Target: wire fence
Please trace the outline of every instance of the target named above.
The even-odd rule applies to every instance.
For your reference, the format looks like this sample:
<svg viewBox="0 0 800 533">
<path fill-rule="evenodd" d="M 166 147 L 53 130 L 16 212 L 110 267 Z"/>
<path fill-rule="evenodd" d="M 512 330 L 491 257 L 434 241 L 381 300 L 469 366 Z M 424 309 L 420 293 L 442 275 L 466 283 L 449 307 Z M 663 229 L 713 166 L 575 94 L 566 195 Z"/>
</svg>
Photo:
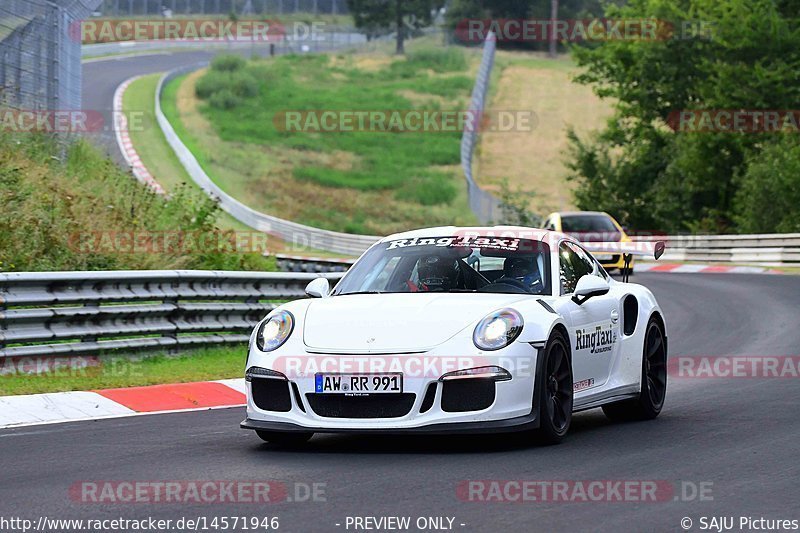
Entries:
<svg viewBox="0 0 800 533">
<path fill-rule="evenodd" d="M 104 0 L 98 9 L 98 13 L 106 17 L 162 15 L 166 9 L 174 16 L 197 14 L 213 14 L 226 15 L 233 13 L 240 15 L 281 15 L 299 13 L 309 14 L 344 15 L 349 13 L 346 0 Z"/>
<path fill-rule="evenodd" d="M 89 15 L 101 0 L 3 0 L 0 4 L 0 107 L 22 110 L 78 110 L 81 104 L 81 43 L 69 36 L 72 25 Z"/>
</svg>

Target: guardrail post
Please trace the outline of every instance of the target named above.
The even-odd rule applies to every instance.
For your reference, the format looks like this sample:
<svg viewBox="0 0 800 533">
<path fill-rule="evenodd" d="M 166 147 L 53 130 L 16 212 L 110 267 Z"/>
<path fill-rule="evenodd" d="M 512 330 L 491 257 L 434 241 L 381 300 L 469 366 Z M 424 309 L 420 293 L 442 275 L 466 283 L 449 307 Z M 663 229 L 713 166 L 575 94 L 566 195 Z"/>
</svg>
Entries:
<svg viewBox="0 0 800 533">
<path fill-rule="evenodd" d="M 0 294 L 0 331 L 5 332 L 7 328 L 6 314 L 7 306 L 5 298 Z M 4 338 L 0 338 L 0 349 L 4 349 L 6 346 Z"/>
<path fill-rule="evenodd" d="M 96 314 L 99 310 L 100 306 L 98 302 L 88 302 L 83 305 L 84 308 L 90 308 L 94 309 Z M 90 336 L 86 337 L 82 337 L 79 342 L 97 342 L 100 338 L 96 336 Z"/>
<path fill-rule="evenodd" d="M 176 297 L 162 299 L 162 303 L 166 305 L 172 305 L 174 306 L 173 310 L 169 313 L 168 318 L 173 327 L 172 331 L 168 332 L 162 333 L 162 338 L 169 338 L 175 340 L 175 344 L 166 350 L 168 354 L 176 354 L 179 350 L 179 345 L 177 341 L 178 337 L 178 329 L 174 321 L 179 318 L 181 311 L 179 303 Z"/>
</svg>

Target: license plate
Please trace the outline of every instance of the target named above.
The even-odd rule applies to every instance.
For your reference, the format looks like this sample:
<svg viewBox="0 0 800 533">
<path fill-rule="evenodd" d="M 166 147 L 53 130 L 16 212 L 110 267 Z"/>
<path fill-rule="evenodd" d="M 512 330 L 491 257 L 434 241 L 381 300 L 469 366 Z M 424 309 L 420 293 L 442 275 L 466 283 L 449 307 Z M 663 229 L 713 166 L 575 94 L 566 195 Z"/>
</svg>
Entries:
<svg viewBox="0 0 800 533">
<path fill-rule="evenodd" d="M 403 393 L 403 373 L 357 374 L 326 374 L 316 373 L 315 378 L 315 393 L 373 394 L 394 393 Z"/>
</svg>

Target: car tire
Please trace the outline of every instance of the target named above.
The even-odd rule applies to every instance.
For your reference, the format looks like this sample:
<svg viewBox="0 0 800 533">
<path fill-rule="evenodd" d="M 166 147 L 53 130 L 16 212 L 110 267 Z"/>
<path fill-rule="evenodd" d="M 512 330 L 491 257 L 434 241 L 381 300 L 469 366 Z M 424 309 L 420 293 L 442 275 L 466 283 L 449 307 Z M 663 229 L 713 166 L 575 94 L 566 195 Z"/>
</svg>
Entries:
<svg viewBox="0 0 800 533">
<path fill-rule="evenodd" d="M 552 334 L 544 350 L 544 359 L 541 366 L 541 377 L 537 386 L 538 391 L 536 395 L 539 408 L 540 424 L 536 434 L 536 439 L 539 443 L 547 445 L 560 443 L 568 432 L 571 422 L 573 403 L 573 382 L 569 344 L 561 332 L 557 331 Z"/>
<path fill-rule="evenodd" d="M 313 432 L 280 432 L 260 430 L 256 430 L 256 433 L 263 441 L 282 446 L 295 446 L 303 444 L 310 440 L 313 435 Z"/>
<path fill-rule="evenodd" d="M 628 421 L 651 420 L 657 417 L 662 410 L 666 393 L 667 381 L 667 348 L 666 339 L 661 322 L 651 317 L 646 329 L 642 358 L 641 389 L 638 398 L 609 404 L 602 406 L 603 411 L 608 418 L 615 421 Z"/>
</svg>

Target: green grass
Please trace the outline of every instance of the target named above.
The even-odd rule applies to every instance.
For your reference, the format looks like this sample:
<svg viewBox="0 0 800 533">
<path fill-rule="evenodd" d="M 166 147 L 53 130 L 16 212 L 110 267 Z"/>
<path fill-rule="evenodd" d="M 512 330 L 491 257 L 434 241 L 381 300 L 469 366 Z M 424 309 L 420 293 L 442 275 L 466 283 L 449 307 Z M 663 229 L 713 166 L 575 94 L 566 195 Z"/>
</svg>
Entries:
<svg viewBox="0 0 800 533">
<path fill-rule="evenodd" d="M 453 47 L 439 51 L 430 47 L 412 48 L 406 60 L 382 54 L 284 56 L 271 61 L 254 60 L 241 67 L 212 68 L 204 74 L 175 81 L 167 86 L 162 104 L 166 115 L 211 178 L 229 193 L 254 208 L 298 222 L 334 230 L 357 233 L 383 234 L 408 228 L 441 224 L 469 224 L 475 221 L 468 208 L 460 166 L 460 131 L 350 131 L 330 133 L 309 131 L 285 131 L 279 118 L 287 111 L 322 110 L 357 111 L 465 110 L 472 87 L 476 56 Z M 253 95 L 253 80 L 257 83 L 257 93 Z M 187 95 L 196 100 L 187 104 Z"/>
<path fill-rule="evenodd" d="M 240 82 L 245 86 L 247 77 L 257 79 L 262 86 L 258 97 L 237 96 L 241 103 L 233 109 L 222 109 L 212 104 L 202 107 L 223 140 L 262 144 L 312 151 L 332 153 L 338 151 L 354 154 L 359 162 L 355 169 L 337 170 L 325 166 L 297 165 L 294 172 L 295 177 L 334 187 L 348 187 L 361 190 L 397 189 L 409 178 L 425 179 L 434 173 L 429 167 L 459 164 L 460 131 L 442 132 L 388 133 L 370 131 L 331 133 L 281 132 L 272 120 L 286 111 L 319 110 L 411 110 L 416 108 L 409 99 L 400 95 L 400 91 L 411 91 L 426 95 L 466 99 L 472 82 L 467 76 L 440 78 L 428 74 L 427 70 L 437 66 L 428 53 L 420 60 L 413 56 L 376 72 L 368 72 L 346 64 L 334 67 L 330 56 L 324 55 L 282 57 L 271 63 L 254 62 L 240 72 L 240 77 L 211 70 L 204 79 L 224 80 L 236 89 Z M 460 70 L 466 70 L 466 61 L 461 59 Z M 201 80 L 196 85 L 200 94 Z"/>
<path fill-rule="evenodd" d="M 115 237 L 133 232 L 142 235 L 181 231 L 193 235 L 222 230 L 216 223 L 220 212 L 216 204 L 199 191 L 183 186 L 177 187 L 169 198 L 156 195 L 86 141 L 80 140 L 68 144 L 44 135 L 0 133 L 0 271 L 165 269 L 274 270 L 274 262 L 256 253 L 235 253 L 214 249 L 189 249 L 177 247 L 158 253 L 144 250 L 133 253 L 115 248 Z"/>
<path fill-rule="evenodd" d="M 169 145 L 155 118 L 155 92 L 162 73 L 144 76 L 134 81 L 126 90 L 123 100 L 123 112 L 128 117 L 136 116 L 141 118 L 142 128 L 137 129 L 131 128 L 130 137 L 137 152 L 145 166 L 168 194 L 184 186 L 195 188 L 199 191 Z M 220 210 L 217 224 L 222 230 L 248 231 L 252 229 Z"/>
<path fill-rule="evenodd" d="M 160 185 L 168 192 L 174 191 L 182 184 L 190 183 L 191 179 L 168 144 L 155 118 L 155 91 L 162 74 L 151 74 L 143 77 L 133 82 L 125 92 L 123 100 L 123 112 L 132 125 L 136 120 L 141 124 L 141 128 L 131 126 L 129 134 L 135 148 L 146 167 Z"/>
<path fill-rule="evenodd" d="M 155 93 L 161 74 L 155 74 L 140 78 L 132 83 L 125 93 L 123 101 L 123 111 L 129 118 L 133 112 L 141 114 L 144 127 L 130 132 L 131 139 L 136 150 L 145 166 L 168 193 L 177 188 L 185 186 L 200 191 L 179 161 L 155 120 Z M 269 251 L 328 257 L 343 257 L 342 255 L 305 247 L 296 248 L 290 243 L 286 243 L 275 237 L 270 236 L 268 242 Z M 165 97 L 162 103 L 166 116 L 173 116 L 177 115 L 176 104 L 176 90 L 185 77 L 165 87 Z M 220 209 L 217 224 L 220 229 L 246 232 L 252 229 Z M 171 120 L 173 126 L 184 141 L 189 137 L 181 121 Z"/>
<path fill-rule="evenodd" d="M 177 355 L 169 355 L 159 354 L 144 358 L 115 355 L 100 356 L 100 365 L 81 368 L 68 369 L 65 364 L 59 369 L 50 373 L 34 374 L 12 374 L 0 375 L 0 395 L 12 395 L 101 389 L 213 380 L 243 377 L 247 345 L 231 347 L 218 347 L 199 349 Z"/>
</svg>

